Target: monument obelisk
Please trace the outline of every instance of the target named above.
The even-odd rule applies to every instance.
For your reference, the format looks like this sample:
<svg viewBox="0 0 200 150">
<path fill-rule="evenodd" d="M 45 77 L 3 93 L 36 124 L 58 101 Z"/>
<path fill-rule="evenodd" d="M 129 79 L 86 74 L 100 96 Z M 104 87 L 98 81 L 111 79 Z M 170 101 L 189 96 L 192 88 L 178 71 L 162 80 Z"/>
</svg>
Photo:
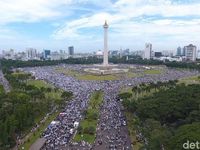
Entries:
<svg viewBox="0 0 200 150">
<path fill-rule="evenodd" d="M 109 27 L 107 23 L 107 22 L 106 20 L 104 26 L 103 24 L 104 32 L 104 45 L 103 60 L 103 64 L 98 65 L 100 64 L 93 65 L 96 67 L 90 68 L 85 68 L 84 71 L 89 73 L 101 75 L 114 74 L 123 73 L 128 72 L 128 69 L 126 68 L 117 68 L 117 65 L 111 64 L 109 64 L 108 59 L 108 27 Z"/>
<path fill-rule="evenodd" d="M 104 51 L 103 62 L 103 66 L 106 66 L 104 67 L 108 66 L 108 27 L 109 27 L 107 23 L 107 22 L 106 20 L 104 26 L 103 24 L 104 32 Z"/>
</svg>

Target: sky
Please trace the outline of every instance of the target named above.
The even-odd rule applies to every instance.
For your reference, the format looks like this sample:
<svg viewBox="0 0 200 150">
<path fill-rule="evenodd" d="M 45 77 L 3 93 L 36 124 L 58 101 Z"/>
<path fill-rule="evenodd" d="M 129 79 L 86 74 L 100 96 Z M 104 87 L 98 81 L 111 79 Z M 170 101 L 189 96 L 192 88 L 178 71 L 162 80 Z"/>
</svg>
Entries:
<svg viewBox="0 0 200 150">
<path fill-rule="evenodd" d="M 109 49 L 112 50 L 118 49 L 143 50 L 145 43 L 152 43 L 154 51 L 165 50 L 175 50 L 178 46 L 182 46 L 182 47 L 191 43 L 196 45 L 198 48 L 200 45 L 200 0 L 0 0 L 0 51 L 12 48 L 19 51 L 23 51 L 27 48 L 32 47 L 41 50 L 43 49 L 58 50 L 62 49 L 67 50 L 68 46 L 74 45 L 76 52 L 89 52 L 96 51 L 103 48 L 103 28 L 102 26 L 106 19 L 109 25 L 109 31 L 108 35 L 109 39 Z"/>
</svg>

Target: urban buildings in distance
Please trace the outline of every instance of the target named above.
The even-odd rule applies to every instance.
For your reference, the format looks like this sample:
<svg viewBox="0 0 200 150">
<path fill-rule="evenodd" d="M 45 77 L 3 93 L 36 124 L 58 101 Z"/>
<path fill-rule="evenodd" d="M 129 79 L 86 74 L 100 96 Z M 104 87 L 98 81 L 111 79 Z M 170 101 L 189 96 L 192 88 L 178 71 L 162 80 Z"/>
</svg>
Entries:
<svg viewBox="0 0 200 150">
<path fill-rule="evenodd" d="M 200 59 L 200 52 L 195 45 L 191 44 L 181 47 L 182 46 L 178 46 L 176 50 L 165 50 L 159 51 L 155 49 L 153 49 L 153 45 L 150 43 L 146 43 L 144 49 L 142 50 L 130 50 L 129 48 L 121 49 L 123 48 L 112 50 L 108 50 L 108 54 L 109 58 L 115 57 L 118 58 L 126 57 L 126 59 L 132 58 L 128 56 L 136 56 L 145 59 L 154 59 L 164 61 L 191 61 L 193 62 L 197 60 L 195 59 Z M 94 51 L 90 53 L 75 53 L 74 46 L 70 46 L 65 50 L 54 51 L 47 49 L 43 49 L 43 51 L 41 52 L 34 48 L 28 48 L 24 51 L 20 52 L 15 51 L 14 49 L 7 50 L 2 50 L 2 53 L 0 54 L 0 58 L 16 60 L 20 60 L 24 61 L 31 60 L 56 60 L 67 59 L 70 57 L 76 58 L 87 57 L 93 56 L 99 58 L 103 58 L 103 51 L 101 50 Z"/>
<path fill-rule="evenodd" d="M 151 59 L 152 57 L 152 44 L 151 43 L 147 43 L 145 44 L 144 57 L 142 58 L 147 59 Z"/>
</svg>

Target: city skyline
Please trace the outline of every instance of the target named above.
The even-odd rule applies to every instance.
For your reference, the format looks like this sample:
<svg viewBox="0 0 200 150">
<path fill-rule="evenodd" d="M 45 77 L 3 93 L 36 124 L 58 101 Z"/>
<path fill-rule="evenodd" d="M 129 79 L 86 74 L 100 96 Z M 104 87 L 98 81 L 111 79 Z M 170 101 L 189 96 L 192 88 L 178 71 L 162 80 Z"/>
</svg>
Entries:
<svg viewBox="0 0 200 150">
<path fill-rule="evenodd" d="M 58 1 L 54 0 L 34 0 L 29 1 L 21 0 L 2 0 L 0 3 L 0 11 L 2 15 L 0 17 L 0 52 L 4 49 L 11 49 L 23 50 L 28 47 L 32 47 L 38 49 L 66 49 L 70 45 L 74 45 L 78 53 L 85 49 L 85 52 L 91 52 L 99 49 L 103 49 L 103 33 L 102 26 L 105 20 L 107 20 L 110 27 L 109 32 L 109 50 L 119 49 L 121 47 L 124 49 L 128 48 L 132 50 L 143 50 L 145 43 L 149 42 L 153 44 L 153 49 L 160 50 L 175 50 L 178 46 L 182 47 L 191 43 L 199 47 L 200 41 L 198 34 L 200 31 L 200 11 L 197 11 L 200 6 L 200 2 L 197 0 L 139 0 L 132 1 L 126 0 L 106 0 L 102 3 L 96 0 L 89 0 L 85 1 L 81 0 L 62 0 Z"/>
</svg>

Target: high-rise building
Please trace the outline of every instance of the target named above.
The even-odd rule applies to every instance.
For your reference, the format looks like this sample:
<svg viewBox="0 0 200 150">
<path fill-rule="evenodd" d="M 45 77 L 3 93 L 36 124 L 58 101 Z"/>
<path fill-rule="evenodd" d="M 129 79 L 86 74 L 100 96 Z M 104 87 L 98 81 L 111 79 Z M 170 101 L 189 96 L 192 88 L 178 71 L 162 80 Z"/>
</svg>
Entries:
<svg viewBox="0 0 200 150">
<path fill-rule="evenodd" d="M 181 56 L 182 55 L 182 51 L 181 47 L 179 47 L 178 46 L 177 51 L 176 55 L 178 56 Z"/>
<path fill-rule="evenodd" d="M 27 59 L 32 60 L 33 59 L 37 59 L 37 50 L 33 48 L 28 48 L 26 51 L 27 55 Z"/>
<path fill-rule="evenodd" d="M 147 59 L 151 59 L 152 57 L 152 44 L 150 43 L 146 43 L 145 46 L 144 57 L 142 58 Z"/>
<path fill-rule="evenodd" d="M 162 52 L 155 52 L 154 55 L 156 57 L 162 57 Z"/>
<path fill-rule="evenodd" d="M 3 49 L 2 53 L 2 57 L 6 59 L 14 59 L 14 56 L 15 54 L 13 49 L 9 49 L 11 50 L 5 51 Z"/>
<path fill-rule="evenodd" d="M 198 50 L 197 53 L 197 58 L 200 59 L 200 50 Z"/>
<path fill-rule="evenodd" d="M 72 56 L 74 55 L 74 48 L 75 47 L 72 46 L 68 47 L 68 53 L 71 57 Z"/>
<path fill-rule="evenodd" d="M 197 51 L 196 53 L 197 49 L 198 48 L 194 45 L 190 44 L 190 45 L 184 47 L 185 51 L 185 55 L 186 59 L 192 61 L 196 61 L 196 57 L 198 57 L 196 55 Z"/>
<path fill-rule="evenodd" d="M 43 54 L 43 58 L 46 59 L 50 59 L 51 51 L 49 50 L 44 50 Z"/>
<path fill-rule="evenodd" d="M 186 48 L 184 47 L 183 49 L 182 56 L 185 56 L 186 54 Z"/>
</svg>

